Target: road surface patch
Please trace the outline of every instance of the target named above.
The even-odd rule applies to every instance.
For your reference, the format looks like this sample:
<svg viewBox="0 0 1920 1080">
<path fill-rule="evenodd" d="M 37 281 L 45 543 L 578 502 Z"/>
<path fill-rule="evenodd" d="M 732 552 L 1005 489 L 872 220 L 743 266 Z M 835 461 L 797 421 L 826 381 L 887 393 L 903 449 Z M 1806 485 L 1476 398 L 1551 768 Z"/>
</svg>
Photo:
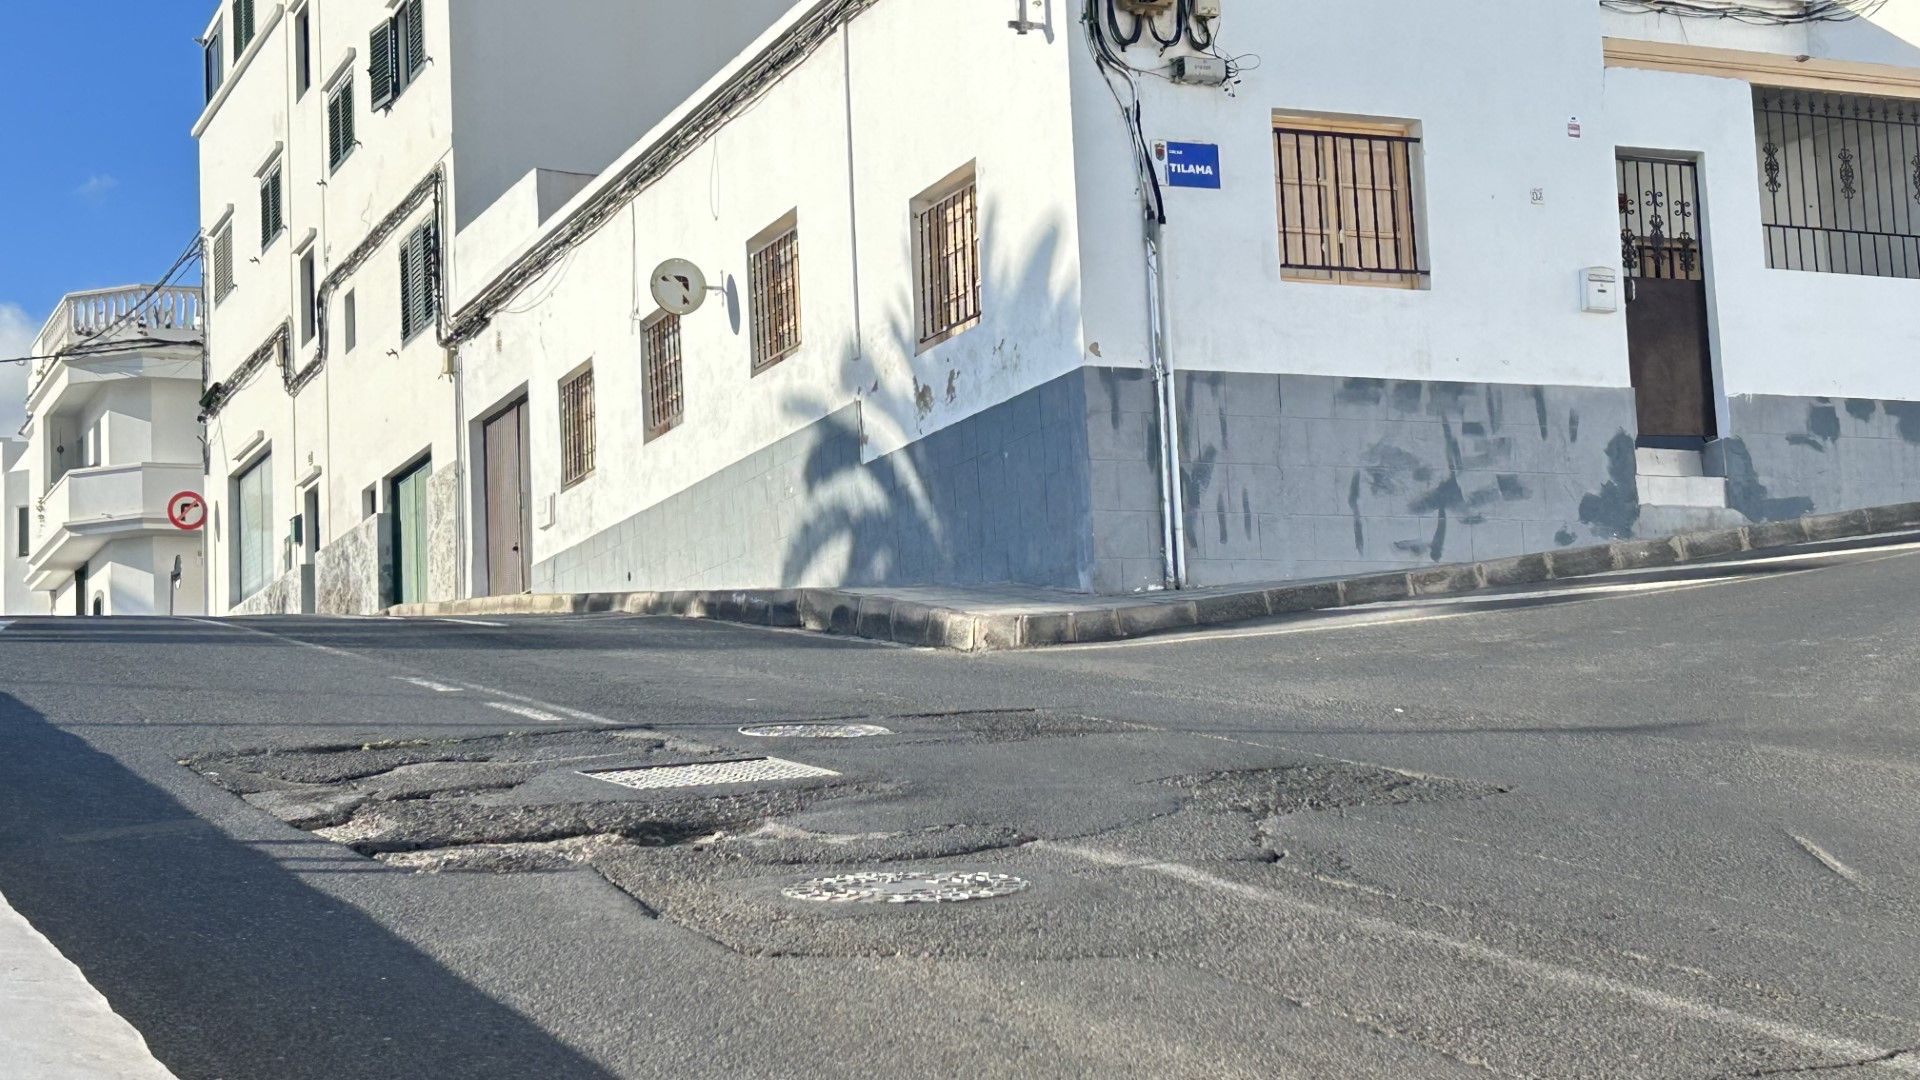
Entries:
<svg viewBox="0 0 1920 1080">
<path fill-rule="evenodd" d="M 741 734 L 759 738 L 794 738 L 849 739 L 882 736 L 894 734 L 893 730 L 877 724 L 861 723 L 798 723 L 794 724 L 775 724 L 744 726 L 738 729 Z"/>
<path fill-rule="evenodd" d="M 868 872 L 817 879 L 783 889 L 781 893 L 789 899 L 838 904 L 897 904 L 952 903 L 1009 896 L 1026 890 L 1030 884 L 1027 880 L 1009 875 L 987 872 L 905 872 Z"/>
<path fill-rule="evenodd" d="M 632 769 L 589 771 L 584 775 L 637 790 L 699 787 L 837 777 L 839 772 L 777 758 L 768 757 L 690 764 L 650 766 Z"/>
</svg>

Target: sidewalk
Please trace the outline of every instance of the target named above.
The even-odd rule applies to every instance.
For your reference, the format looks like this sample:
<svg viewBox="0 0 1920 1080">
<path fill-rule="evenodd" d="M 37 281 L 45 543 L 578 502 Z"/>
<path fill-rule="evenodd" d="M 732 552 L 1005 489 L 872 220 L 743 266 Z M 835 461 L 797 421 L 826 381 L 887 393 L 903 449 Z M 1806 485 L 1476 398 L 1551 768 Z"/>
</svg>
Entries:
<svg viewBox="0 0 1920 1080">
<path fill-rule="evenodd" d="M 979 652 L 1122 640 L 1162 632 L 1363 604 L 1399 601 L 1719 559 L 1813 543 L 1874 536 L 1920 527 L 1920 503 L 1908 503 L 1648 540 L 1633 540 L 1490 560 L 1346 578 L 1114 596 L 1021 586 L 848 588 L 556 594 L 530 594 L 394 607 L 389 614 L 407 617 L 618 612 L 686 617 L 809 630 L 917 646 Z"/>
<path fill-rule="evenodd" d="M 0 897 L 0 1077 L 40 1080 L 174 1080 L 174 1076 L 151 1055 L 141 1034 L 116 1014 L 76 967 Z"/>
</svg>

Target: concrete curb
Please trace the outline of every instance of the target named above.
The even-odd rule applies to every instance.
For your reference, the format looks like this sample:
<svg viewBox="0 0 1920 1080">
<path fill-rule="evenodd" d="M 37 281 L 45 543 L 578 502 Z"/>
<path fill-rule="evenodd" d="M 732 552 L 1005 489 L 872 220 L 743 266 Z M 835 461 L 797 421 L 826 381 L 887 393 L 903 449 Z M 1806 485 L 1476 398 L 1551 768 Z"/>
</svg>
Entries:
<svg viewBox="0 0 1920 1080">
<path fill-rule="evenodd" d="M 1481 589 L 1584 577 L 1607 572 L 1663 567 L 1801 544 L 1872 535 L 1920 525 L 1920 503 L 1908 503 L 1648 540 L 1639 540 L 1327 581 L 1175 594 L 1155 594 L 1136 603 L 1105 603 L 1031 614 L 972 611 L 841 589 L 733 590 L 525 595 L 397 606 L 388 613 L 405 617 L 535 614 L 623 613 L 694 618 L 795 629 L 966 652 L 983 652 L 1123 640 L 1173 630 L 1228 624 L 1276 615 L 1473 592 Z"/>
</svg>

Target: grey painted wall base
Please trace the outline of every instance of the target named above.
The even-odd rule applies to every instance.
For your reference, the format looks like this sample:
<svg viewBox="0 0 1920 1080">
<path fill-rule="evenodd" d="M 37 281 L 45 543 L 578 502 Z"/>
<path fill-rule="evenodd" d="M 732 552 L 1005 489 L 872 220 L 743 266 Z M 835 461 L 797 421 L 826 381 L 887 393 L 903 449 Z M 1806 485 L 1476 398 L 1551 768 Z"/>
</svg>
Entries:
<svg viewBox="0 0 1920 1080">
<path fill-rule="evenodd" d="M 1337 576 L 1510 556 L 1632 537 L 1639 511 L 1634 465 L 1635 404 L 1631 389 L 1193 372 L 1179 378 L 1189 575 L 1195 586 Z"/>
<path fill-rule="evenodd" d="M 844 409 L 533 567 L 534 589 L 541 592 L 620 591 L 635 589 L 798 587 L 841 585 L 1022 583 L 1084 589 L 1091 583 L 1094 559 L 1090 534 L 1085 376 L 1078 371 L 944 429 L 896 453 L 863 464 L 860 407 Z"/>
<path fill-rule="evenodd" d="M 1731 435 L 1709 446 L 1710 467 L 1729 478 L 1729 504 L 1755 521 L 1771 521 L 1920 499 L 1920 401 L 1745 395 L 1729 399 Z"/>
<path fill-rule="evenodd" d="M 1187 371 L 1178 376 L 1190 583 L 1204 587 L 1390 572 L 1670 535 L 1693 529 L 1920 500 L 1920 403 L 1741 397 L 1733 402 L 1734 437 L 1715 443 L 1709 458 L 1724 464 L 1734 511 L 1711 519 L 1640 505 L 1634 458 L 1635 400 L 1631 389 Z M 1117 595 L 1163 585 L 1161 498 L 1153 385 L 1140 369 L 1086 367 L 864 465 L 858 406 L 841 411 L 534 567 L 534 590 L 545 593 L 1016 583 Z"/>
</svg>

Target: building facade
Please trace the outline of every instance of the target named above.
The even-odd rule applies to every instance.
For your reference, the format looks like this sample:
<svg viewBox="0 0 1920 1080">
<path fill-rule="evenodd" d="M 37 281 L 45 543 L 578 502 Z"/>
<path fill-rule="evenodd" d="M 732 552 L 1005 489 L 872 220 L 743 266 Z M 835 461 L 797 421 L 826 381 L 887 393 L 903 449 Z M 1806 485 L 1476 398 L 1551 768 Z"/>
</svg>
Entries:
<svg viewBox="0 0 1920 1080">
<path fill-rule="evenodd" d="M 206 108 L 193 127 L 201 155 L 201 211 L 209 308 L 208 474 L 211 605 L 220 612 L 370 612 L 398 600 L 442 599 L 462 592 L 462 401 L 444 331 L 443 295 L 459 285 L 446 242 L 538 168 L 538 194 L 551 206 L 599 170 L 756 33 L 753 12 L 785 7 L 774 0 L 739 0 L 730 19 L 710 23 L 683 4 L 554 0 L 533 6 L 511 0 L 223 0 L 202 32 Z"/>
<path fill-rule="evenodd" d="M 805 0 L 762 22 L 594 176 L 562 175 L 532 156 L 503 195 L 459 218 L 439 289 L 437 370 L 416 386 L 333 383 L 330 421 L 301 421 L 359 457 L 404 424 L 449 424 L 431 452 L 460 471 L 426 496 L 447 524 L 426 536 L 434 597 L 541 591 L 1013 582 L 1103 592 L 1309 577 L 1419 566 L 1920 498 L 1920 378 L 1900 359 L 1920 347 L 1920 55 L 1907 8 L 1770 0 L 1738 6 L 1582 0 L 1216 4 L 1083 0 L 1008 11 L 997 1 Z M 405 568 L 418 558 L 398 539 L 367 565 Z M 349 436 L 343 413 L 383 411 Z"/>
<path fill-rule="evenodd" d="M 203 447 L 197 414 L 202 380 L 202 331 L 198 291 L 190 288 L 135 286 L 67 295 L 34 342 L 34 356 L 42 356 L 29 381 L 24 445 L 8 472 L 8 569 L 20 566 L 27 597 L 17 599 L 10 572 L 8 613 L 95 616 L 205 614 L 205 559 L 195 511 L 202 513 Z"/>
<path fill-rule="evenodd" d="M 31 556 L 33 503 L 29 470 L 25 458 L 27 443 L 22 439 L 0 438 L 0 489 L 4 494 L 4 519 L 0 521 L 0 551 L 4 552 L 0 566 L 4 579 L 0 581 L 0 615 L 37 615 L 49 613 L 50 601 L 46 595 L 35 593 L 27 587 L 27 566 Z"/>
</svg>

